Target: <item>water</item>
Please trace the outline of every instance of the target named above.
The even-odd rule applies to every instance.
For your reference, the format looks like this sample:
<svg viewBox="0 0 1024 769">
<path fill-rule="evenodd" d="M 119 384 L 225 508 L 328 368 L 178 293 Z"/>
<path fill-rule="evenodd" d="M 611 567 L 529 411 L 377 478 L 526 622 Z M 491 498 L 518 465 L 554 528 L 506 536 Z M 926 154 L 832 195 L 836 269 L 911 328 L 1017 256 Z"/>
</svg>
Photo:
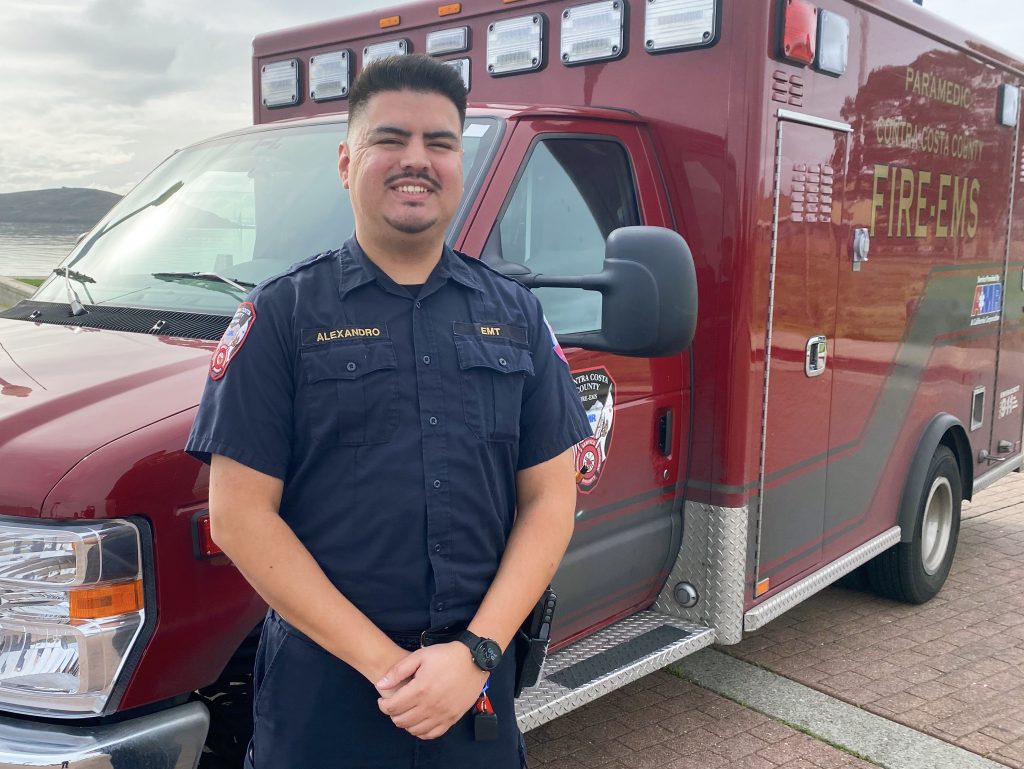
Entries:
<svg viewBox="0 0 1024 769">
<path fill-rule="evenodd" d="M 87 228 L 80 225 L 52 224 L 14 224 L 0 222 L 0 276 L 11 277 L 41 277 L 50 273 L 72 249 L 78 236 Z"/>
</svg>

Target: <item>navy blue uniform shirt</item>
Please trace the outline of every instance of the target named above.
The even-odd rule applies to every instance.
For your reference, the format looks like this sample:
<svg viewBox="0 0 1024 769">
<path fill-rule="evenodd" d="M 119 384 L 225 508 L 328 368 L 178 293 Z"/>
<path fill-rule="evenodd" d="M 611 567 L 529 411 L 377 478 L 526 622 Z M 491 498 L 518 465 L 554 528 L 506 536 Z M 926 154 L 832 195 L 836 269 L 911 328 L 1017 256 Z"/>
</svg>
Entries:
<svg viewBox="0 0 1024 769">
<path fill-rule="evenodd" d="M 211 363 L 211 372 L 186 449 L 205 463 L 213 452 L 285 481 L 279 512 L 338 589 L 384 631 L 420 630 L 470 621 L 495 576 L 516 511 L 515 472 L 553 458 L 592 433 L 578 394 L 537 299 L 519 284 L 448 248 L 423 286 L 412 290 L 395 283 L 367 257 L 353 237 L 340 249 L 310 258 L 256 287 L 235 316 Z"/>
</svg>

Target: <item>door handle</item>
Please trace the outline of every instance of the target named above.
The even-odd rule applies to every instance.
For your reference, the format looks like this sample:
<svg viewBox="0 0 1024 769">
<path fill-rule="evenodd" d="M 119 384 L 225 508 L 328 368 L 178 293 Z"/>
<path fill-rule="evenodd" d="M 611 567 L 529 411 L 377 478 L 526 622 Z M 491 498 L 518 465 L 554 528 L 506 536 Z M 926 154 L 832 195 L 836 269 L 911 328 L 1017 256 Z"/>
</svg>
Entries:
<svg viewBox="0 0 1024 769">
<path fill-rule="evenodd" d="M 674 410 L 671 407 L 659 416 L 658 425 L 658 448 L 660 453 L 664 456 L 669 456 L 672 452 L 672 437 L 674 417 Z"/>
<path fill-rule="evenodd" d="M 825 371 L 827 359 L 827 342 L 826 337 L 822 335 L 810 337 L 806 345 L 805 360 L 805 372 L 808 377 L 813 377 L 821 375 Z"/>
</svg>

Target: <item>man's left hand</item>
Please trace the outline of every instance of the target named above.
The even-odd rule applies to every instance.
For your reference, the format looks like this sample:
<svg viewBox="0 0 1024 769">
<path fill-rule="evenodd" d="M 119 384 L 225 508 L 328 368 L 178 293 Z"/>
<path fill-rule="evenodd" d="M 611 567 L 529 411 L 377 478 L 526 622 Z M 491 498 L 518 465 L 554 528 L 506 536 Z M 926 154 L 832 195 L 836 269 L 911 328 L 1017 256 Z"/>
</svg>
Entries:
<svg viewBox="0 0 1024 769">
<path fill-rule="evenodd" d="M 488 675 L 475 664 L 467 647 L 459 641 L 434 645 L 417 650 L 394 665 L 376 685 L 382 697 L 377 701 L 381 711 L 391 717 L 394 724 L 421 739 L 435 739 L 441 736 L 456 722 L 471 709 L 479 697 Z"/>
</svg>

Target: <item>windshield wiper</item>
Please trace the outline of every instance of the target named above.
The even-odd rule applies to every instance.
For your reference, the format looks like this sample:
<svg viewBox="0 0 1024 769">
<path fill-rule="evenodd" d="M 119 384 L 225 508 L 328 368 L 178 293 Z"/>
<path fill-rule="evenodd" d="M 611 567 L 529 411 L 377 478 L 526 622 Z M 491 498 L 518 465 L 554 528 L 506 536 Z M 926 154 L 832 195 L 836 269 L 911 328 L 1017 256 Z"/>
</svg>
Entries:
<svg viewBox="0 0 1024 769">
<path fill-rule="evenodd" d="M 159 272 L 152 274 L 152 277 L 163 280 L 173 281 L 178 280 L 193 280 L 205 282 L 215 282 L 222 283 L 235 288 L 243 294 L 247 294 L 249 289 L 254 288 L 256 284 L 243 281 L 239 281 L 231 279 L 214 272 Z"/>
<path fill-rule="evenodd" d="M 53 274 L 63 275 L 65 279 L 65 286 L 72 317 L 79 316 L 87 312 L 82 304 L 78 295 L 71 285 L 71 279 L 84 284 L 87 283 L 96 283 L 95 279 L 85 274 L 67 267 L 58 267 L 53 270 Z"/>
</svg>

